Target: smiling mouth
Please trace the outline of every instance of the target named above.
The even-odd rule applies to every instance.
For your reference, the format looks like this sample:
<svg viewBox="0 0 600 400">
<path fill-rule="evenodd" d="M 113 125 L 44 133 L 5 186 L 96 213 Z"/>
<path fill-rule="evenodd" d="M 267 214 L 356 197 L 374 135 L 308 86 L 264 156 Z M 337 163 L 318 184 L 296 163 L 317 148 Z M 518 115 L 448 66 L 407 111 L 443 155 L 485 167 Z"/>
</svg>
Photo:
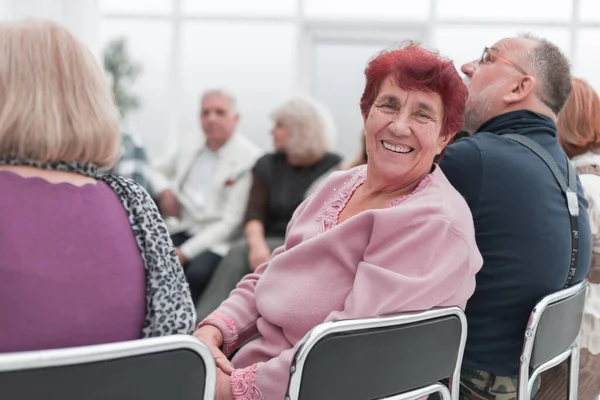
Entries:
<svg viewBox="0 0 600 400">
<path fill-rule="evenodd" d="M 399 146 L 392 145 L 384 141 L 381 141 L 382 144 L 384 148 L 392 152 L 400 154 L 406 154 L 411 153 L 414 149 L 410 147 L 401 145 Z"/>
</svg>

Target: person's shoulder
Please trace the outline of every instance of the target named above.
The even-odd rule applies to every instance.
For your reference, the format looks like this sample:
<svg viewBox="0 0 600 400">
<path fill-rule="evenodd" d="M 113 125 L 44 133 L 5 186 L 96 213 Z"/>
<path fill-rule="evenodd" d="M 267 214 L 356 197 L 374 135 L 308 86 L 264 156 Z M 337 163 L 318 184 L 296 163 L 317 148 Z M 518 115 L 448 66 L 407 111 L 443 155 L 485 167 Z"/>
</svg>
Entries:
<svg viewBox="0 0 600 400">
<path fill-rule="evenodd" d="M 441 168 L 438 168 L 431 174 L 433 182 L 431 186 L 431 192 L 428 196 L 433 199 L 437 199 L 438 203 L 436 208 L 440 218 L 446 218 L 453 225 L 462 225 L 466 220 L 472 228 L 472 213 L 465 199 L 449 180 Z"/>
<path fill-rule="evenodd" d="M 476 136 L 465 137 L 460 139 L 447 147 L 443 155 L 439 161 L 439 166 L 449 181 L 456 186 L 457 182 L 462 182 L 467 183 L 471 182 L 474 177 L 479 177 L 482 172 L 483 159 L 482 155 L 483 149 L 486 145 L 481 143 L 486 138 L 480 138 Z"/>
<path fill-rule="evenodd" d="M 236 132 L 223 148 L 221 154 L 228 159 L 232 161 L 240 168 L 244 170 L 251 170 L 254 166 L 257 160 L 264 152 L 255 144 L 247 138 Z"/>
<path fill-rule="evenodd" d="M 366 165 L 362 165 L 348 170 L 341 170 L 335 171 L 328 175 L 320 185 L 318 189 L 315 191 L 315 195 L 319 196 L 323 194 L 327 196 L 332 196 L 334 192 L 341 190 L 346 187 L 349 187 L 350 181 L 359 179 L 362 176 L 366 175 Z"/>
<path fill-rule="evenodd" d="M 278 159 L 279 159 L 283 158 L 280 153 L 274 152 L 267 152 L 265 153 L 260 155 L 257 160 L 257 163 L 262 162 L 260 163 L 274 162 Z"/>
<path fill-rule="evenodd" d="M 474 156 L 480 153 L 482 148 L 486 146 L 488 141 L 488 134 L 484 133 L 480 136 L 479 132 L 478 134 L 471 136 L 461 138 L 449 145 L 448 145 L 442 158 L 442 161 L 448 155 L 452 156 L 456 155 L 465 156 Z"/>
<path fill-rule="evenodd" d="M 426 185 L 421 185 L 423 188 L 413 195 L 417 206 L 422 205 L 427 210 L 427 214 L 432 215 L 436 215 L 436 217 L 447 216 L 451 210 L 464 208 L 465 211 L 469 209 L 464 199 L 461 195 L 454 187 L 448 179 L 442 169 L 437 166 L 425 179 L 429 180 Z"/>
<path fill-rule="evenodd" d="M 402 224 L 425 223 L 431 222 L 448 224 L 457 231 L 469 234 L 473 232 L 472 214 L 465 200 L 453 186 L 438 166 L 434 171 L 425 177 L 416 189 L 396 206 L 389 208 L 387 212 L 388 216 L 381 216 L 389 221 L 403 221 Z"/>
<path fill-rule="evenodd" d="M 249 139 L 243 135 L 239 133 L 235 133 L 231 139 L 233 147 L 238 151 L 244 152 L 247 156 L 251 157 L 258 158 L 263 152 L 256 144 Z"/>
<path fill-rule="evenodd" d="M 512 149 L 515 143 L 500 135 L 489 132 L 481 131 L 471 136 L 459 139 L 453 144 L 447 147 L 450 149 L 456 149 L 464 153 L 473 153 L 476 151 L 485 157 L 491 157 L 495 156 L 502 157 L 508 153 L 512 153 Z"/>
<path fill-rule="evenodd" d="M 118 175 L 107 174 L 100 177 L 100 181 L 109 187 L 113 191 L 114 191 L 121 200 L 131 204 L 150 204 L 154 205 L 153 199 L 143 186 L 133 180 L 133 179 Z"/>
<path fill-rule="evenodd" d="M 285 159 L 281 153 L 273 152 L 269 152 L 261 155 L 257 160 L 254 168 L 258 171 L 262 171 L 266 169 L 271 169 L 281 162 L 285 162 Z"/>
<path fill-rule="evenodd" d="M 579 177 L 585 193 L 590 193 L 599 198 L 600 198 L 600 175 L 585 173 L 581 174 L 580 172 Z"/>
<path fill-rule="evenodd" d="M 335 171 L 330 175 L 330 179 L 332 182 L 343 181 L 345 182 L 350 180 L 359 176 L 366 175 L 367 171 L 367 167 L 365 163 L 365 165 L 361 165 L 347 170 L 343 170 Z"/>
<path fill-rule="evenodd" d="M 333 153 L 329 152 L 324 155 L 322 160 L 326 163 L 329 164 L 334 165 L 341 164 L 341 163 L 343 159 L 340 155 Z"/>
<path fill-rule="evenodd" d="M 325 178 L 306 198 L 295 214 L 300 215 L 309 215 L 312 220 L 319 217 L 323 217 L 330 214 L 333 208 L 339 207 L 339 201 L 346 197 L 350 198 L 354 183 L 359 181 L 366 176 L 366 166 L 362 165 L 348 170 L 334 171 Z"/>
<path fill-rule="evenodd" d="M 170 151 L 170 156 L 166 158 L 175 160 L 182 159 L 186 159 L 189 157 L 193 157 L 198 154 L 198 152 L 205 148 L 206 142 L 205 138 L 195 132 L 190 133 L 186 133 L 181 136 L 178 144 L 176 148 Z"/>
</svg>

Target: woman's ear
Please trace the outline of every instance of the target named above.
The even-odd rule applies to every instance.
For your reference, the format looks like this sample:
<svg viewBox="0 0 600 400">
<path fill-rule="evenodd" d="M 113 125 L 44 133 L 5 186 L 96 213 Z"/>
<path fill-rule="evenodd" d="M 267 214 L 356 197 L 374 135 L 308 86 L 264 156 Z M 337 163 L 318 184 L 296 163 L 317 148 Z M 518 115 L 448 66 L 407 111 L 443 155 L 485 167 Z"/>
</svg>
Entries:
<svg viewBox="0 0 600 400">
<path fill-rule="evenodd" d="M 436 153 L 436 156 L 438 156 L 443 152 L 446 147 L 451 141 L 454 136 L 453 134 L 442 135 L 441 132 L 439 137 L 438 137 Z"/>
<path fill-rule="evenodd" d="M 444 135 L 445 128 L 447 121 L 447 116 L 445 112 L 444 111 L 444 115 L 441 121 L 441 124 L 438 136 L 436 153 L 436 157 L 440 155 L 451 140 L 454 135 L 450 134 L 446 134 Z"/>
</svg>

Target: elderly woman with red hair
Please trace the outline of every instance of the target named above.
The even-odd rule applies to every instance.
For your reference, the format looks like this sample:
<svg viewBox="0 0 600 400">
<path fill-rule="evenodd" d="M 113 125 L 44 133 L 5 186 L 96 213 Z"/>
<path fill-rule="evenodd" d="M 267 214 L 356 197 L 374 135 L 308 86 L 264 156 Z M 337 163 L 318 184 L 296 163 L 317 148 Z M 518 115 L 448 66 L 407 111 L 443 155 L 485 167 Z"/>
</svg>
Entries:
<svg viewBox="0 0 600 400">
<path fill-rule="evenodd" d="M 373 59 L 366 68 L 366 86 L 360 102 L 364 125 L 368 158 L 367 165 L 332 174 L 315 193 L 299 206 L 288 226 L 284 245 L 275 250 L 271 259 L 241 281 L 219 308 L 199 324 L 195 336 L 210 346 L 218 366 L 216 399 L 282 399 L 285 395 L 290 364 L 298 342 L 310 329 L 323 322 L 429 309 L 438 306 L 464 306 L 474 290 L 476 273 L 482 265 L 482 259 L 476 245 L 472 217 L 466 203 L 450 184 L 434 160 L 462 126 L 467 90 L 451 62 L 411 42 L 397 49 L 384 51 Z M 226 358 L 241 346 L 231 363 Z"/>
</svg>

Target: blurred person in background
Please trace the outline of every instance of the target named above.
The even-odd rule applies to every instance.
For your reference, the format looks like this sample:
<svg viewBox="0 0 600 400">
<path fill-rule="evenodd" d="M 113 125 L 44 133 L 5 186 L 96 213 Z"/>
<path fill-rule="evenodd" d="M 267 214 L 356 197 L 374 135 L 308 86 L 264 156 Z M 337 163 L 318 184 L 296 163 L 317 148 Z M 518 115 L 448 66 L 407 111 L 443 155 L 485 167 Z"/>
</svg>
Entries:
<svg viewBox="0 0 600 400">
<path fill-rule="evenodd" d="M 200 101 L 199 118 L 203 134 L 188 135 L 179 149 L 160 165 L 151 182 L 156 192 L 160 211 L 167 221 L 177 253 L 184 268 L 194 302 L 197 301 L 223 256 L 227 254 L 231 245 L 240 237 L 242 225 L 252 179 L 251 169 L 262 152 L 258 147 L 236 131 L 239 119 L 235 97 L 223 90 L 210 90 L 203 94 Z"/>
<path fill-rule="evenodd" d="M 209 285 L 200 300 L 197 311 L 198 318 L 202 319 L 219 306 L 244 275 L 254 271 L 260 265 L 270 260 L 272 251 L 284 243 L 286 228 L 295 210 L 310 193 L 333 171 L 339 169 L 341 157 L 330 152 L 335 133 L 333 118 L 323 106 L 312 99 L 298 96 L 284 103 L 274 110 L 271 116 L 274 124 L 271 131 L 275 152 L 266 154 L 259 159 L 254 167 L 252 185 L 245 217 L 245 237 L 233 245 L 227 256 L 220 263 Z"/>
<path fill-rule="evenodd" d="M 580 362 L 578 396 L 578 400 L 597 400 L 600 396 L 600 98 L 590 85 L 583 80 L 577 78 L 573 80 L 573 91 L 565 107 L 560 113 L 557 124 L 559 142 L 577 169 L 588 205 L 588 211 L 593 242 L 592 262 L 588 275 L 589 285 L 580 335 Z M 567 392 L 568 363 L 562 364 L 542 374 L 541 387 L 536 399 L 543 400 L 555 400 L 564 399 Z"/>
<path fill-rule="evenodd" d="M 298 342 L 311 329 L 323 322 L 429 309 L 440 306 L 464 306 L 474 290 L 475 275 L 483 263 L 476 245 L 472 218 L 465 200 L 450 184 L 434 161 L 462 125 L 467 90 L 451 61 L 410 42 L 399 48 L 384 51 L 373 59 L 366 68 L 366 85 L 360 103 L 366 133 L 368 165 L 334 173 L 298 207 L 288 225 L 284 244 L 275 250 L 271 258 L 242 280 L 226 300 L 198 326 L 195 336 L 211 347 L 217 366 L 216 399 L 284 399 L 291 361 Z M 239 348 L 231 363 L 225 358 Z"/>
<path fill-rule="evenodd" d="M 128 179 L 104 173 L 118 161 L 121 149 L 118 115 L 111 92 L 92 53 L 66 29 L 53 22 L 38 20 L 0 22 L 0 211 L 0 283 L 0 317 L 4 322 L 0 331 L 0 353 L 90 345 L 165 335 L 192 333 L 195 312 L 181 267 L 162 219 L 152 199 L 139 185 Z"/>
<path fill-rule="evenodd" d="M 140 137 L 131 133 L 124 131 L 122 134 L 122 151 L 118 163 L 108 172 L 111 174 L 125 177 L 133 180 L 146 190 L 153 199 L 155 195 L 154 191 L 150 183 L 151 168 L 145 147 L 144 147 Z"/>
</svg>

